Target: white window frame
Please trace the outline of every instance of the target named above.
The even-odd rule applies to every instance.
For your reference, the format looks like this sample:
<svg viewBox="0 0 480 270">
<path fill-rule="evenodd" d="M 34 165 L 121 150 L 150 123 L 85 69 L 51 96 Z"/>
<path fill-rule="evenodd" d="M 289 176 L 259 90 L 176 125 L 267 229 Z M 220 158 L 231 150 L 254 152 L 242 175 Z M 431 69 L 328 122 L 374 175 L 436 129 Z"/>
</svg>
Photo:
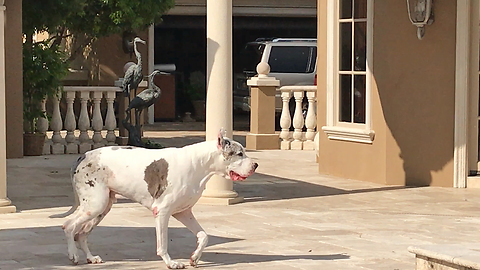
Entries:
<svg viewBox="0 0 480 270">
<path fill-rule="evenodd" d="M 339 67 L 339 37 L 338 33 L 339 23 L 339 8 L 338 4 L 339 0 L 328 0 L 327 7 L 327 88 L 327 117 L 326 125 L 321 128 L 327 135 L 329 139 L 373 144 L 375 133 L 372 128 L 371 111 L 371 96 L 373 64 L 373 0 L 367 0 L 367 29 L 366 82 L 365 105 L 365 124 L 355 123 L 348 123 L 339 121 Z"/>
</svg>

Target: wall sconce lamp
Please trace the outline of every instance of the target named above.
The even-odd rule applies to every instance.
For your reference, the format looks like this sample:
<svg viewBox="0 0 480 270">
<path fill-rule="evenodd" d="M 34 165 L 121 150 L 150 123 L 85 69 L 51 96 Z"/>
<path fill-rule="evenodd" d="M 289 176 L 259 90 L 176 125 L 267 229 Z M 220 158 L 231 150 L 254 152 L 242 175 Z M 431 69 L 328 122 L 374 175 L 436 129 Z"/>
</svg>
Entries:
<svg viewBox="0 0 480 270">
<path fill-rule="evenodd" d="M 425 25 L 431 25 L 434 21 L 433 4 L 433 0 L 407 0 L 407 7 L 409 18 L 412 24 L 417 27 L 417 36 L 420 41 L 425 34 Z"/>
</svg>

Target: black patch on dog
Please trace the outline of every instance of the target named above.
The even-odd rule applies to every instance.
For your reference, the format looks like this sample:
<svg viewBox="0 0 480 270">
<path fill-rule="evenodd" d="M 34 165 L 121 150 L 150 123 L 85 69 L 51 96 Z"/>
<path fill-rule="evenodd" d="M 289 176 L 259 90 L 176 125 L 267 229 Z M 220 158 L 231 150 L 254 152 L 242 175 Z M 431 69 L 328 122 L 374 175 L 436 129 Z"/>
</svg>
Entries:
<svg viewBox="0 0 480 270">
<path fill-rule="evenodd" d="M 88 167 L 92 167 L 92 163 L 91 162 L 86 165 Z"/>
<path fill-rule="evenodd" d="M 160 159 L 153 162 L 148 166 L 146 168 L 144 174 L 144 179 L 148 186 L 148 190 L 152 197 L 156 198 L 160 197 L 167 187 L 168 183 L 167 181 L 168 171 L 168 162 L 164 159 Z"/>
<path fill-rule="evenodd" d="M 87 184 L 91 187 L 94 187 L 95 186 L 95 182 L 91 180 L 89 180 L 84 183 Z"/>
<path fill-rule="evenodd" d="M 84 154 L 80 156 L 74 164 L 71 169 L 71 172 L 74 174 L 78 173 L 80 171 L 77 169 L 79 165 L 86 157 L 86 155 Z"/>
</svg>

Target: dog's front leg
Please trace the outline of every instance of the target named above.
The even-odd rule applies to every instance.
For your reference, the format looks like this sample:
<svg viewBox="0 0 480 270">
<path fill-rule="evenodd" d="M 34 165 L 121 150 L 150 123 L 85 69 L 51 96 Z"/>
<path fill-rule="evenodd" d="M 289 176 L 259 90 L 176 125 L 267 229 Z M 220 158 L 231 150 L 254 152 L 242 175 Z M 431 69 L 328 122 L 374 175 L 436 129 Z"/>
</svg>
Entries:
<svg viewBox="0 0 480 270">
<path fill-rule="evenodd" d="M 190 264 L 195 267 L 197 267 L 199 261 L 204 249 L 208 242 L 208 236 L 198 222 L 194 216 L 191 208 L 184 211 L 173 215 L 176 219 L 186 226 L 191 232 L 197 236 L 197 246 L 196 250 L 192 254 L 190 260 Z"/>
<path fill-rule="evenodd" d="M 184 269 L 185 265 L 181 263 L 172 260 L 169 255 L 167 250 L 168 244 L 168 223 L 170 215 L 169 213 L 155 213 L 157 208 L 154 208 L 154 212 L 156 225 L 157 245 L 157 256 L 161 256 L 166 265 L 170 269 Z"/>
</svg>

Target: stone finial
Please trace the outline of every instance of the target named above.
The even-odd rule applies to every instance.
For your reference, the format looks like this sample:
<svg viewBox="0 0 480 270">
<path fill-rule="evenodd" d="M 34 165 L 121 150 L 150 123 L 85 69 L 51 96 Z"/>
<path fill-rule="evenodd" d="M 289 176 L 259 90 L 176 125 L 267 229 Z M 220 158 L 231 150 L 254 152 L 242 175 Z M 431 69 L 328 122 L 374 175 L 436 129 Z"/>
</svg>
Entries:
<svg viewBox="0 0 480 270">
<path fill-rule="evenodd" d="M 257 66 L 256 68 L 258 75 L 258 77 L 267 77 L 270 71 L 270 67 L 268 63 L 264 62 L 260 62 Z"/>
</svg>

